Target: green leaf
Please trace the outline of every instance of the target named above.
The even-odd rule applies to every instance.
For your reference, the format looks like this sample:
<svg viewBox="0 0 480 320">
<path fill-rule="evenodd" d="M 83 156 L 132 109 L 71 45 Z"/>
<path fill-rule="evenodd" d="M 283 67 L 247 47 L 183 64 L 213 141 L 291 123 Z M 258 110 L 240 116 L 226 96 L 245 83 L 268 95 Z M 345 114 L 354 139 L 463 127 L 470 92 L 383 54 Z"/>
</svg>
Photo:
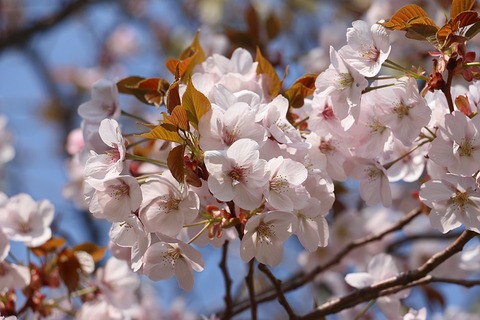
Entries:
<svg viewBox="0 0 480 320">
<path fill-rule="evenodd" d="M 202 116 L 206 113 L 211 110 L 211 104 L 207 97 L 202 93 L 196 89 L 191 81 L 187 85 L 186 91 L 182 97 L 182 105 L 186 112 L 189 121 L 195 129 L 198 129 L 198 123 Z"/>
</svg>

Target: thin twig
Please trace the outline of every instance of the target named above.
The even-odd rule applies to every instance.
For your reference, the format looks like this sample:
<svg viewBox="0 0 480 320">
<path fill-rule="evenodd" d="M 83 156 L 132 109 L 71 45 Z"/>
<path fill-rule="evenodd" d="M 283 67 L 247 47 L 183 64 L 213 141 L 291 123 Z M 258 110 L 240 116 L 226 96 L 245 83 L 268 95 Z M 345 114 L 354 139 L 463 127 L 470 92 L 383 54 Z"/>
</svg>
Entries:
<svg viewBox="0 0 480 320">
<path fill-rule="evenodd" d="M 420 241 L 425 240 L 438 240 L 445 241 L 453 238 L 457 238 L 462 233 L 456 232 L 450 232 L 446 234 L 439 233 L 435 233 L 431 232 L 432 233 L 426 233 L 414 234 L 406 236 L 391 243 L 386 247 L 385 252 L 389 253 L 393 252 L 403 245 L 412 242 L 420 240 Z"/>
<path fill-rule="evenodd" d="M 18 46 L 22 46 L 28 43 L 33 36 L 46 31 L 58 25 L 73 15 L 85 9 L 89 5 L 105 1 L 106 0 L 78 0 L 71 2 L 52 15 L 35 22 L 27 27 L 13 31 L 0 38 L 0 52 L 9 47 Z"/>
<path fill-rule="evenodd" d="M 330 301 L 320 306 L 313 311 L 299 318 L 303 320 L 316 319 L 329 314 L 333 314 L 352 307 L 358 304 L 383 296 L 392 294 L 403 290 L 416 281 L 425 277 L 430 272 L 456 253 L 461 251 L 464 245 L 476 235 L 476 233 L 468 230 L 462 233 L 452 244 L 442 251 L 432 256 L 428 261 L 418 268 L 410 271 L 401 273 L 395 277 L 388 279 L 365 288 L 363 288 L 345 296 Z M 421 282 L 417 284 L 423 284 Z"/>
<path fill-rule="evenodd" d="M 251 313 L 251 319 L 253 320 L 257 320 L 257 305 L 255 293 L 254 280 L 254 267 L 255 259 L 252 259 L 249 263 L 249 268 L 248 273 L 245 279 L 248 289 L 249 294 L 249 298 Z"/>
<path fill-rule="evenodd" d="M 222 272 L 225 283 L 225 295 L 224 299 L 225 303 L 225 310 L 221 318 L 225 320 L 230 319 L 232 315 L 233 305 L 232 295 L 231 292 L 232 280 L 229 274 L 227 263 L 228 248 L 229 242 L 227 239 L 222 246 L 222 257 L 219 266 Z"/>
<path fill-rule="evenodd" d="M 277 279 L 268 268 L 267 266 L 263 264 L 259 264 L 258 268 L 268 277 L 275 289 L 276 290 L 279 303 L 281 304 L 287 313 L 290 319 L 296 320 L 298 317 L 293 310 L 287 300 L 282 289 L 282 284 L 281 280 Z"/>
</svg>

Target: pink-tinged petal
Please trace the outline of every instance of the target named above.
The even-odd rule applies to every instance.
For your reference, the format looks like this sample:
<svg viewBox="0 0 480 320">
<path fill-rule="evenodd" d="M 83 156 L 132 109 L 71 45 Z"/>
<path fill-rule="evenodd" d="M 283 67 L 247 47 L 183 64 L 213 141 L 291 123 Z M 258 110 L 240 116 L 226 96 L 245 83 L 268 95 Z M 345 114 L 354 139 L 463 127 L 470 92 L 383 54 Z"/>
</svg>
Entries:
<svg viewBox="0 0 480 320">
<path fill-rule="evenodd" d="M 187 261 L 183 258 L 178 258 L 175 264 L 175 270 L 174 270 L 177 281 L 179 285 L 183 290 L 190 291 L 192 290 L 194 282 L 194 278 L 193 271 L 191 267 Z"/>
<path fill-rule="evenodd" d="M 243 209 L 248 210 L 252 210 L 257 208 L 261 205 L 263 197 L 261 189 L 253 190 L 242 184 L 238 184 L 235 188 L 233 199 L 236 205 Z M 220 200 L 222 199 L 216 197 Z"/>
<path fill-rule="evenodd" d="M 387 296 L 385 297 L 380 297 L 377 301 L 379 309 L 380 309 L 387 318 L 388 319 L 393 319 L 398 318 L 398 317 L 401 312 L 401 304 L 398 298 Z"/>
<path fill-rule="evenodd" d="M 454 213 L 454 210 L 447 208 L 447 212 L 440 212 L 436 210 L 432 210 L 429 215 L 430 222 L 433 227 L 439 230 L 443 233 L 446 233 L 451 230 L 461 226 L 461 222 L 459 221 Z"/>
<path fill-rule="evenodd" d="M 358 273 L 351 273 L 346 275 L 345 277 L 345 281 L 351 286 L 359 289 L 362 288 L 367 287 L 373 284 L 374 283 L 374 279 L 372 275 L 368 273 L 364 272 L 360 272 Z"/>
<path fill-rule="evenodd" d="M 447 185 L 443 183 L 439 180 L 434 180 L 426 182 L 422 185 L 419 193 L 419 197 L 425 204 L 431 208 L 433 208 L 433 202 L 445 201 L 449 199 L 454 193 Z"/>
<path fill-rule="evenodd" d="M 4 261 L 4 260 L 7 256 L 10 249 L 10 245 L 9 241 L 7 237 L 4 233 L 0 227 L 0 262 Z"/>
<path fill-rule="evenodd" d="M 455 160 L 453 153 L 453 142 L 444 140 L 440 134 L 431 144 L 430 149 L 428 153 L 430 159 L 436 163 L 441 166 L 447 167 L 452 164 Z"/>
<path fill-rule="evenodd" d="M 254 258 L 256 251 L 256 246 L 257 234 L 253 232 L 247 232 L 243 237 L 242 241 L 241 242 L 240 255 L 242 259 L 244 262 L 248 262 L 253 258 Z"/>
<path fill-rule="evenodd" d="M 112 119 L 104 119 L 100 124 L 99 128 L 99 132 L 100 136 L 104 142 L 104 143 L 113 148 L 117 148 L 117 147 L 123 144 L 123 138 L 117 121 Z"/>
<path fill-rule="evenodd" d="M 155 281 L 167 279 L 171 278 L 174 274 L 174 260 L 169 257 L 169 252 L 170 246 L 167 244 L 162 242 L 158 242 L 151 245 L 147 250 L 144 255 L 143 260 L 144 264 L 143 271 L 150 279 Z"/>
<path fill-rule="evenodd" d="M 395 276 L 398 272 L 397 268 L 395 264 L 392 256 L 382 253 L 375 256 L 371 260 L 368 265 L 368 272 L 372 275 L 379 280 L 384 280 Z"/>
<path fill-rule="evenodd" d="M 255 162 L 259 159 L 259 153 L 258 149 L 259 147 L 258 143 L 253 140 L 249 139 L 239 139 L 233 143 L 227 151 L 227 155 L 230 159 L 234 159 L 237 164 L 242 166 L 243 165 L 247 165 L 251 164 Z"/>
<path fill-rule="evenodd" d="M 312 252 L 316 250 L 319 246 L 320 242 L 320 238 L 318 230 L 318 226 L 317 222 L 312 219 L 306 218 L 300 218 L 298 223 L 298 227 L 296 233 L 297 237 L 302 245 L 307 251 Z"/>
<path fill-rule="evenodd" d="M 281 261 L 283 256 L 283 243 L 272 243 L 264 241 L 258 241 L 257 244 L 257 253 L 255 257 L 259 262 L 270 266 L 274 266 L 278 265 Z"/>
<path fill-rule="evenodd" d="M 236 194 L 232 185 L 232 181 L 228 176 L 224 181 L 216 179 L 216 177 L 212 175 L 210 175 L 207 181 L 209 189 L 216 198 L 221 201 L 232 201 Z"/>
</svg>

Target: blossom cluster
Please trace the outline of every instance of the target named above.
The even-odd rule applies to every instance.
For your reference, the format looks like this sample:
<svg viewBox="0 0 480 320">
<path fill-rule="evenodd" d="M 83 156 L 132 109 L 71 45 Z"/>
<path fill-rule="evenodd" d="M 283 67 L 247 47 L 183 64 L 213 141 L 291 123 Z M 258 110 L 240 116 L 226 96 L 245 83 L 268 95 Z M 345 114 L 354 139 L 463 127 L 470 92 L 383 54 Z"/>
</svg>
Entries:
<svg viewBox="0 0 480 320">
<path fill-rule="evenodd" d="M 377 76 L 383 64 L 393 64 L 387 59 L 391 49 L 389 31 L 383 26 L 358 20 L 347 31 L 347 44 L 338 50 L 330 48 L 330 66 L 316 78 L 310 96 L 306 94 L 300 108 L 292 108 L 291 100 L 274 88 L 275 77 L 265 71 L 263 59 L 255 60 L 245 49 L 236 49 L 230 59 L 216 53 L 193 65 L 188 82 L 178 78 L 169 88 L 165 98 L 170 113 L 163 113 L 158 125 L 146 124 L 151 131 L 140 136 L 158 140 L 137 154 L 134 140 L 126 138 L 118 121 L 121 113 L 116 84 L 102 79 L 93 85 L 91 100 L 81 105 L 83 141 L 70 143 L 76 157 L 84 162 L 84 192 L 87 206 L 93 216 L 111 221 L 110 240 L 117 256 L 127 260 L 133 270 L 147 275 L 154 280 L 166 279 L 175 275 L 181 288 L 191 291 L 193 284 L 193 271 L 202 271 L 204 267 L 202 256 L 191 244 L 203 245 L 209 241 L 218 246 L 224 241 L 239 238 L 241 242 L 240 256 L 247 262 L 254 258 L 261 263 L 273 266 L 281 262 L 284 242 L 294 234 L 306 250 L 312 252 L 327 245 L 329 233 L 326 217 L 335 200 L 333 181 L 344 181 L 348 178 L 360 181 L 360 195 L 368 206 L 380 204 L 386 207 L 393 205 L 390 183 L 398 181 L 415 182 L 421 177 L 426 166 L 431 180 L 421 187 L 420 199 L 432 209 L 430 217 L 433 226 L 444 232 L 462 224 L 467 228 L 478 231 L 478 194 L 475 176 L 478 170 L 478 122 L 476 100 L 478 85 L 475 81 L 463 94 L 468 95 L 468 112 L 455 111 L 449 114 L 446 98 L 438 92 L 425 94 L 419 91 L 416 79 L 423 76 L 413 72 L 399 77 Z M 135 95 L 141 86 L 140 82 L 129 87 Z"/>
</svg>

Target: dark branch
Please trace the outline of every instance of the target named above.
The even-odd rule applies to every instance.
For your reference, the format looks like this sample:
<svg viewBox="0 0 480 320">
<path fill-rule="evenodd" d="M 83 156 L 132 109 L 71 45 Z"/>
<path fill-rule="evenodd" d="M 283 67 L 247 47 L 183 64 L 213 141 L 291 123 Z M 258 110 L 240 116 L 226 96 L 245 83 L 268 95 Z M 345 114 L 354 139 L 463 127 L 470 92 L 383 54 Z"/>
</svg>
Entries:
<svg viewBox="0 0 480 320">
<path fill-rule="evenodd" d="M 287 313 L 290 319 L 294 320 L 298 319 L 297 315 L 295 313 L 288 302 L 283 292 L 281 284 L 282 284 L 281 280 L 277 279 L 268 268 L 268 267 L 263 264 L 259 264 L 259 269 L 268 277 L 275 289 L 276 290 L 279 303 L 281 304 Z"/>
<path fill-rule="evenodd" d="M 225 311 L 221 319 L 230 319 L 232 315 L 233 305 L 231 290 L 232 280 L 229 274 L 227 265 L 227 261 L 228 249 L 229 242 L 227 239 L 222 246 L 222 258 L 219 265 L 222 272 L 225 283 L 225 290 L 226 290 L 224 299 L 225 303 Z"/>
<path fill-rule="evenodd" d="M 250 306 L 251 310 L 251 319 L 253 320 L 257 320 L 257 305 L 255 293 L 254 278 L 254 269 L 255 259 L 252 259 L 249 263 L 249 268 L 248 273 L 245 279 L 248 289 Z"/>
<path fill-rule="evenodd" d="M 35 23 L 22 29 L 15 30 L 7 34 L 0 38 L 0 52 L 9 47 L 26 45 L 34 35 L 44 32 L 56 26 L 74 14 L 81 11 L 89 5 L 101 2 L 106 0 L 77 0 L 71 2 L 52 15 L 48 17 L 35 22 Z"/>
<path fill-rule="evenodd" d="M 337 264 L 347 255 L 352 251 L 369 243 L 380 240 L 387 235 L 396 231 L 400 230 L 422 212 L 420 208 L 416 208 L 407 214 L 395 224 L 381 232 L 373 234 L 367 236 L 353 241 L 326 263 L 317 267 L 309 273 L 305 274 L 301 273 L 293 275 L 290 280 L 286 281 L 282 287 L 284 292 L 294 290 L 310 282 L 319 274 Z M 272 289 L 260 294 L 257 298 L 257 303 L 268 301 L 276 298 L 276 292 Z M 234 309 L 234 315 L 244 310 L 249 308 L 249 303 L 244 301 L 244 302 L 238 304 L 238 307 Z"/>
<path fill-rule="evenodd" d="M 352 307 L 358 304 L 383 296 L 392 294 L 404 290 L 411 284 L 427 276 L 427 274 L 433 270 L 453 255 L 462 250 L 464 245 L 477 234 L 471 231 L 464 231 L 457 240 L 444 250 L 434 255 L 424 264 L 418 268 L 407 272 L 401 273 L 395 277 L 356 291 L 340 298 L 327 302 L 305 316 L 300 318 L 304 320 L 313 319 L 317 319 L 322 316 L 335 313 Z M 421 281 L 416 284 L 422 284 Z"/>
</svg>

